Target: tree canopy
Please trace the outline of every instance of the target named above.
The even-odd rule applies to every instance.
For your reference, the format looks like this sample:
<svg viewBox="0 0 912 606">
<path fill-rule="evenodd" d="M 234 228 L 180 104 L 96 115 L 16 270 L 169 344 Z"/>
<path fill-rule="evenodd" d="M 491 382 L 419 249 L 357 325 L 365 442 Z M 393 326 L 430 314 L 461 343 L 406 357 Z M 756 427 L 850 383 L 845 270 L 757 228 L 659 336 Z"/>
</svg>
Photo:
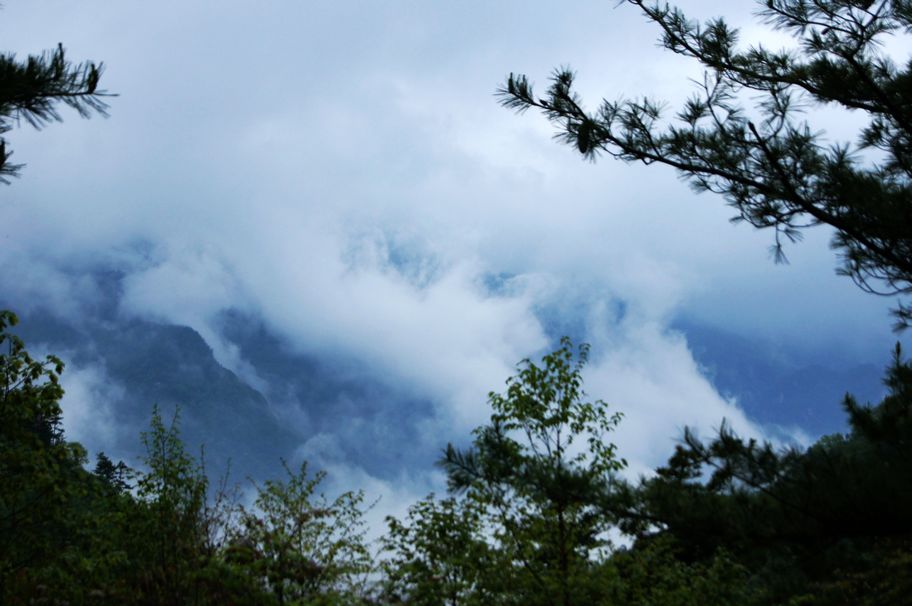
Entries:
<svg viewBox="0 0 912 606">
<path fill-rule="evenodd" d="M 836 271 L 852 278 L 866 292 L 887 295 L 912 294 L 912 60 L 890 58 L 883 46 L 886 36 L 907 35 L 912 27 L 912 3 L 902 0 L 766 0 L 758 14 L 767 25 L 794 36 L 796 47 L 774 50 L 763 45 L 739 46 L 739 33 L 719 17 L 701 24 L 686 17 L 681 10 L 664 3 L 628 0 L 660 28 L 662 45 L 672 52 L 697 61 L 706 71 L 697 91 L 669 120 L 661 102 L 649 98 L 604 100 L 594 109 L 587 109 L 574 88 L 575 73 L 566 67 L 555 71 L 544 97 L 537 97 L 527 75 L 510 74 L 499 93 L 503 105 L 518 110 L 539 109 L 558 127 L 558 137 L 592 160 L 602 153 L 629 162 L 658 163 L 676 168 L 698 190 L 721 194 L 737 213 L 733 220 L 774 231 L 773 251 L 777 260 L 784 261 L 783 242 L 799 240 L 806 227 L 825 223 L 835 229 L 832 244 L 842 261 Z M 855 142 L 831 142 L 808 120 L 807 107 L 816 103 L 867 113 L 868 121 Z M 912 310 L 900 301 L 895 310 L 898 329 L 912 321 Z"/>
<path fill-rule="evenodd" d="M 578 604 L 591 602 L 599 591 L 589 571 L 593 560 L 608 547 L 606 534 L 612 519 L 599 511 L 604 496 L 610 491 L 614 474 L 627 466 L 607 437 L 621 421 L 621 413 L 609 413 L 607 404 L 600 400 L 587 402 L 582 387 L 582 371 L 588 359 L 589 347 L 582 344 L 575 353 L 570 339 L 564 337 L 559 348 L 543 357 L 541 365 L 523 359 L 518 374 L 508 380 L 505 394 L 491 393 L 488 398 L 493 410 L 490 423 L 476 429 L 472 448 L 462 451 L 449 444 L 441 463 L 448 475 L 450 490 L 465 493 L 485 510 L 501 553 L 500 574 L 508 579 L 509 591 L 527 604 Z"/>
</svg>

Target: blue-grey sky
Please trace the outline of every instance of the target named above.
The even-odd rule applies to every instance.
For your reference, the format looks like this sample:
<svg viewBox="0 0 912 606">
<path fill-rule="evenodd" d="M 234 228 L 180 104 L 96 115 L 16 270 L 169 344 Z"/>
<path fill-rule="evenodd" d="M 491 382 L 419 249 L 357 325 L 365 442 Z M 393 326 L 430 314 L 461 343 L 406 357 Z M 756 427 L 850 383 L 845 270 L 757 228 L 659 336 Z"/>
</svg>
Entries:
<svg viewBox="0 0 912 606">
<path fill-rule="evenodd" d="M 656 47 L 657 33 L 633 7 L 609 1 L 521 2 L 178 1 L 8 0 L 0 13 L 2 48 L 26 55 L 64 43 L 72 59 L 104 60 L 103 87 L 114 92 L 109 119 L 82 120 L 64 110 L 65 121 L 37 132 L 24 126 L 8 135 L 15 161 L 27 163 L 20 180 L 0 190 L 0 270 L 10 299 L 45 302 L 74 318 L 99 295 L 86 275 L 99 265 L 126 272 L 119 314 L 191 326 L 205 338 L 220 362 L 256 387 L 263 379 L 219 328 L 221 314 L 232 309 L 258 318 L 294 352 L 355 360 L 377 378 L 433 405 L 425 433 L 431 443 L 454 439 L 487 419 L 486 393 L 503 385 L 519 359 L 547 350 L 555 317 L 593 345 L 586 389 L 627 414 L 615 439 L 637 472 L 661 463 L 684 425 L 712 428 L 725 416 L 744 432 L 766 432 L 714 389 L 673 322 L 683 317 L 819 358 L 882 364 L 894 340 L 887 311 L 893 301 L 869 297 L 835 274 L 826 228 L 809 231 L 803 243 L 787 248 L 791 265 L 773 265 L 767 252 L 773 235 L 728 223 L 732 213 L 717 196 L 694 194 L 671 170 L 602 160 L 592 165 L 552 140 L 553 128 L 539 115 L 517 116 L 498 106 L 493 94 L 508 72 L 525 72 L 543 87 L 552 68 L 571 64 L 579 73 L 580 90 L 589 101 L 646 94 L 676 103 L 690 95 L 699 68 Z M 68 424 L 78 437 L 113 431 L 89 399 L 104 399 L 104 368 L 74 370 Z M 782 41 L 755 24 L 753 2 L 680 2 L 695 17 L 730 16 L 749 40 Z M 300 451 L 381 492 L 391 487 L 335 453 L 332 435 L 319 434 Z M 809 115 L 835 139 L 853 139 L 863 116 L 816 110 Z M 398 486 L 419 492 L 438 481 L 429 470 L 403 470 Z"/>
</svg>

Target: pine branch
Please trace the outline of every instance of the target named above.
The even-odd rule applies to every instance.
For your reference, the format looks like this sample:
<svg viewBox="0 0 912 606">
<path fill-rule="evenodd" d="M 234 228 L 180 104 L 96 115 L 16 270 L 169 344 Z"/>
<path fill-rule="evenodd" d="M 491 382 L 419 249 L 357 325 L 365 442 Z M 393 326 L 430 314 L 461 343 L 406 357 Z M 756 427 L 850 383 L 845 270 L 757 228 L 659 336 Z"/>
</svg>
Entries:
<svg viewBox="0 0 912 606">
<path fill-rule="evenodd" d="M 58 105 L 62 104 L 76 111 L 80 117 L 88 118 L 95 114 L 107 117 L 108 106 L 105 99 L 114 95 L 98 87 L 105 65 L 88 62 L 72 64 L 67 61 L 63 46 L 59 44 L 55 51 L 29 56 L 23 61 L 19 61 L 13 53 L 0 54 L 0 134 L 6 133 L 23 121 L 38 130 L 51 122 L 63 121 Z M 10 178 L 18 176 L 23 165 L 10 163 L 11 152 L 5 140 L 0 137 L 0 182 L 8 184 Z"/>
</svg>

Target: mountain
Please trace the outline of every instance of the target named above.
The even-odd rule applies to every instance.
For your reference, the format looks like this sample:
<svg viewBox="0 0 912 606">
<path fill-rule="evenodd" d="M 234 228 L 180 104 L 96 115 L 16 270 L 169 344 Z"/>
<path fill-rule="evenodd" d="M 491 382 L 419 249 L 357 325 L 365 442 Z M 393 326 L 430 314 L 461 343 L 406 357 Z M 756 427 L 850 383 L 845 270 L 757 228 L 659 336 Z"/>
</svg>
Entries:
<svg viewBox="0 0 912 606">
<path fill-rule="evenodd" d="M 680 318 L 672 327 L 685 334 L 691 352 L 704 373 L 722 395 L 735 399 L 751 418 L 762 424 L 786 428 L 796 426 L 813 436 L 846 431 L 847 425 L 841 404 L 847 392 L 851 393 L 863 402 L 878 402 L 886 392 L 882 379 L 887 360 L 885 354 L 884 367 L 864 361 L 855 363 L 820 354 L 810 356 L 775 343 L 751 340 L 713 326 Z"/>
<path fill-rule="evenodd" d="M 220 334 L 237 348 L 252 376 L 245 379 L 221 365 L 201 335 L 189 327 L 118 316 L 114 309 L 95 308 L 75 322 L 36 305 L 18 313 L 21 322 L 15 330 L 33 353 L 55 353 L 68 363 L 63 381 L 85 369 L 101 369 L 101 378 L 113 388 L 88 391 L 100 401 L 87 403 L 92 422 L 82 424 L 82 439 L 91 451 L 104 450 L 134 466 L 144 455 L 138 435 L 147 428 L 154 405 L 168 421 L 179 408 L 181 435 L 192 453 L 204 449 L 209 477 L 217 477 L 230 468 L 232 480 L 265 479 L 281 473 L 281 458 L 293 463 L 304 456 L 320 465 L 339 462 L 357 465 L 376 477 L 393 477 L 406 468 L 425 467 L 437 458 L 442 445 L 421 439 L 420 423 L 434 412 L 429 402 L 404 393 L 382 382 L 351 360 L 322 358 L 293 350 L 258 322 L 235 311 L 221 315 Z M 69 417 L 64 397 L 64 422 Z M 113 435 L 100 427 L 115 427 Z"/>
<path fill-rule="evenodd" d="M 122 389 L 105 390 L 106 402 L 98 402 L 98 409 L 110 415 L 97 422 L 117 429 L 112 439 L 105 440 L 105 447 L 134 464 L 143 456 L 138 434 L 146 429 L 154 406 L 158 407 L 167 422 L 179 408 L 181 433 L 191 453 L 205 447 L 205 459 L 210 470 L 219 474 L 227 469 L 230 461 L 236 480 L 248 475 L 259 478 L 269 476 L 280 457 L 287 457 L 294 449 L 296 438 L 281 421 L 264 396 L 217 362 L 212 351 L 199 334 L 190 328 L 133 319 L 114 322 L 95 318 L 83 318 L 79 324 L 70 323 L 41 308 L 20 315 L 20 323 L 16 331 L 25 341 L 30 350 L 56 353 L 65 359 L 70 372 L 86 368 L 101 367 L 106 381 Z"/>
<path fill-rule="evenodd" d="M 68 362 L 66 377 L 94 368 L 96 380 L 110 388 L 83 390 L 82 439 L 92 451 L 102 449 L 135 465 L 143 456 L 138 434 L 147 428 L 153 406 L 157 405 L 167 420 L 179 408 L 182 434 L 192 453 L 203 446 L 211 477 L 230 467 L 235 480 L 270 478 L 281 471 L 280 458 L 294 462 L 305 456 L 319 466 L 335 463 L 358 466 L 377 478 L 395 478 L 404 471 L 426 468 L 438 458 L 445 439 L 427 435 L 425 428 L 434 415 L 433 402 L 388 382 L 355 360 L 325 352 L 309 352 L 285 342 L 258 319 L 234 310 L 221 314 L 213 329 L 239 353 L 241 375 L 221 365 L 210 346 L 193 328 L 124 316 L 119 309 L 121 274 L 103 271 L 92 277 L 99 294 L 94 305 L 83 305 L 77 320 L 34 302 L 27 306 L 0 301 L 0 307 L 18 310 L 22 323 L 16 328 L 32 352 L 57 353 Z M 863 400 L 877 401 L 883 393 L 882 368 L 864 361 L 828 360 L 826 356 L 804 356 L 774 343 L 754 341 L 706 324 L 680 319 L 672 327 L 685 334 L 693 356 L 720 393 L 735 399 L 751 418 L 767 426 L 796 427 L 813 436 L 845 430 L 845 422 L 840 403 L 848 390 Z"/>
</svg>

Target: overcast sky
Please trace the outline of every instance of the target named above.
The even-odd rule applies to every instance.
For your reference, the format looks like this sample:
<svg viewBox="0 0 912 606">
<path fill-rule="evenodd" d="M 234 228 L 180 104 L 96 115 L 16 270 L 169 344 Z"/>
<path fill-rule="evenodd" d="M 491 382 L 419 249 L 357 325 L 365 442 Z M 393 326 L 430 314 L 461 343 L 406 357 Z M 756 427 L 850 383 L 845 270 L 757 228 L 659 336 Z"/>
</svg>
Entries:
<svg viewBox="0 0 912 606">
<path fill-rule="evenodd" d="M 65 110 L 66 121 L 37 133 L 26 126 L 8 135 L 17 162 L 27 163 L 20 180 L 0 190 L 0 265 L 5 289 L 17 299 L 50 302 L 62 313 L 78 314 L 79 306 L 96 296 L 84 275 L 94 267 L 115 267 L 128 273 L 121 313 L 188 325 L 202 334 L 223 364 L 255 382 L 239 351 L 218 332 L 218 313 L 231 308 L 253 314 L 297 351 L 354 358 L 385 379 L 434 402 L 438 436 L 464 434 L 487 418 L 485 393 L 501 387 L 519 359 L 545 351 L 562 328 L 593 344 L 586 390 L 627 413 L 616 440 L 637 471 L 661 463 L 684 424 L 711 428 L 726 416 L 744 431 L 761 432 L 699 372 L 684 337 L 669 326 L 684 316 L 751 338 L 768 339 L 821 356 L 882 363 L 891 346 L 889 300 L 871 298 L 834 273 L 835 260 L 822 227 L 788 250 L 790 266 L 774 265 L 767 254 L 772 234 L 728 224 L 732 213 L 717 196 L 695 194 L 669 170 L 602 160 L 592 165 L 552 140 L 553 129 L 539 114 L 516 115 L 498 106 L 493 94 L 508 72 L 525 72 L 542 87 L 555 66 L 572 65 L 591 107 L 602 97 L 649 95 L 672 102 L 686 98 L 698 68 L 656 47 L 657 33 L 633 7 L 609 1 L 240 2 L 8 0 L 0 13 L 2 48 L 25 56 L 64 42 L 71 59 L 104 60 L 103 87 L 114 92 L 109 119 L 80 120 Z M 693 17 L 730 16 L 750 40 L 778 41 L 753 23 L 751 2 L 681 2 Z M 862 116 L 815 113 L 833 139 L 852 138 Z M 318 442 L 304 448 L 319 457 Z"/>
</svg>

